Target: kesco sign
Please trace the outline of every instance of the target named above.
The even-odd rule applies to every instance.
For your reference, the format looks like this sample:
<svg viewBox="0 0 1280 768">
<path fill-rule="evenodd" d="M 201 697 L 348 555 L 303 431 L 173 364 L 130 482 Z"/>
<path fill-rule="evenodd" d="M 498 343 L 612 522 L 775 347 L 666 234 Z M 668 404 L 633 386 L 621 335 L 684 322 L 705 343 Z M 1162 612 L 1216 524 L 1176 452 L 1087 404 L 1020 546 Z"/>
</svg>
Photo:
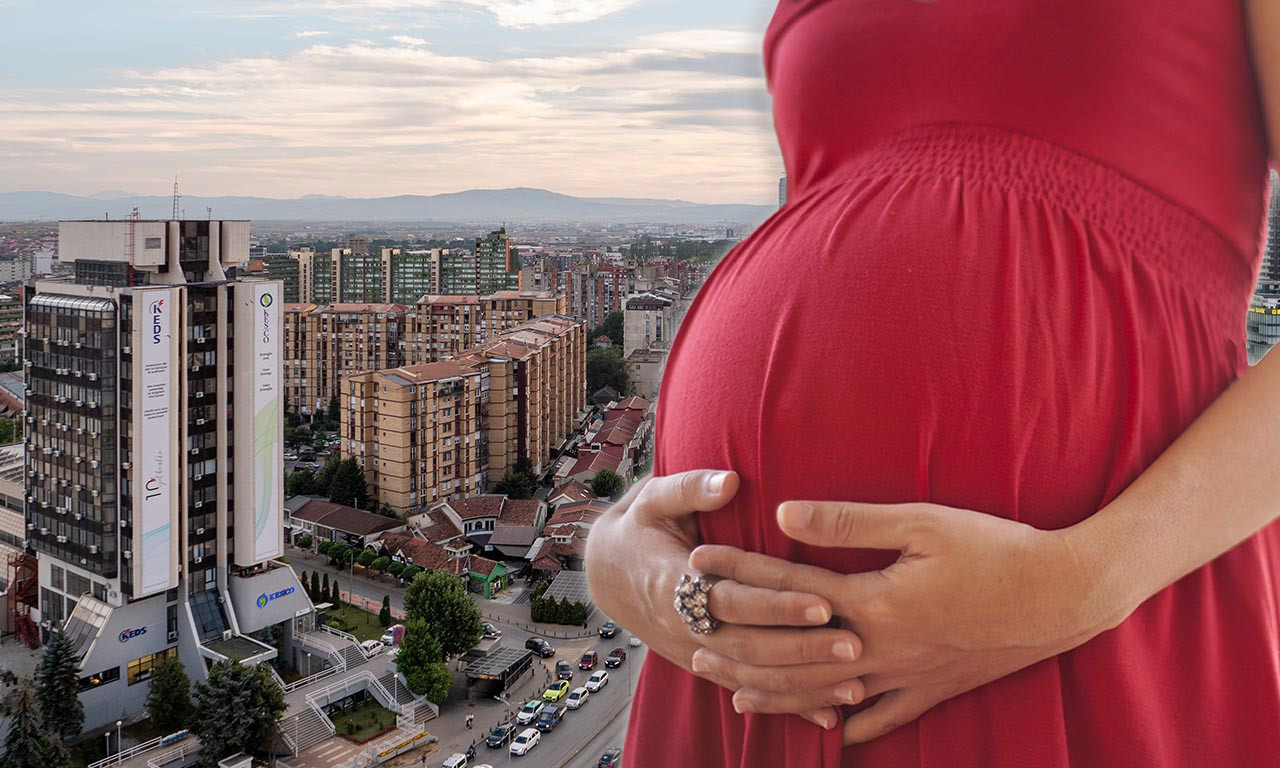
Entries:
<svg viewBox="0 0 1280 768">
<path fill-rule="evenodd" d="M 118 638 L 121 643 L 124 643 L 131 639 L 146 634 L 146 627 L 141 627 L 139 628 L 129 628 L 120 632 Z"/>
<path fill-rule="evenodd" d="M 256 601 L 259 608 L 265 608 L 269 602 L 296 592 L 296 587 L 291 586 L 273 593 L 264 593 L 259 596 Z"/>
</svg>

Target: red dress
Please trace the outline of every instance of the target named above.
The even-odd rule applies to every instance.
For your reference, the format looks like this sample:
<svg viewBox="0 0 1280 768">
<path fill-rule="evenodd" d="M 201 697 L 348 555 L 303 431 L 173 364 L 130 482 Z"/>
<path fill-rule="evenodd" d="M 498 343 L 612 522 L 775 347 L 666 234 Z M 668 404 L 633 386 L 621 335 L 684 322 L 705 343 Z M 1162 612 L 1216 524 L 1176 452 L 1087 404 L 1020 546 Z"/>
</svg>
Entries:
<svg viewBox="0 0 1280 768">
<path fill-rule="evenodd" d="M 765 36 L 765 63 L 789 181 L 789 202 L 719 263 L 692 305 L 668 360 L 657 413 L 655 472 L 731 467 L 742 475 L 741 491 L 726 509 L 697 516 L 703 539 L 847 572 L 885 567 L 892 553 L 799 547 L 778 532 L 773 510 L 783 500 L 928 501 L 1008 517 L 1048 530 L 1068 526 L 1099 510 L 1139 475 L 1247 366 L 1244 319 L 1260 261 L 1268 152 L 1241 4 L 1233 1 L 1044 0 L 783 0 Z M 1120 626 L 1083 646 L 938 705 L 915 722 L 873 742 L 842 750 L 839 730 L 825 732 L 797 717 L 735 715 L 730 694 L 651 653 L 640 676 L 625 749 L 628 765 L 646 768 L 693 766 L 1204 768 L 1280 765 L 1280 531 L 1275 524 L 1150 599 Z"/>
</svg>

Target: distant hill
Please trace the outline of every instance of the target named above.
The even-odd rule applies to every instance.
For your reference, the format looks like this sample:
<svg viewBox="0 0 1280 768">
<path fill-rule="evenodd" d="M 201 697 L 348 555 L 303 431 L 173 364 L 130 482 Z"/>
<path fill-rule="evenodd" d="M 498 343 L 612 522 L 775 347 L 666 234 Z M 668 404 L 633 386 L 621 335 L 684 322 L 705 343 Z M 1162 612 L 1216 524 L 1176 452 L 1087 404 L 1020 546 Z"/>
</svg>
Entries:
<svg viewBox="0 0 1280 768">
<path fill-rule="evenodd" d="M 180 204 L 188 218 L 204 218 L 209 207 L 214 218 L 264 220 L 438 222 L 442 223 L 543 222 L 713 224 L 721 222 L 757 224 L 775 212 L 773 206 L 747 205 L 707 205 L 678 200 L 611 198 L 579 198 L 530 187 L 498 190 L 475 190 L 426 196 L 408 195 L 380 198 L 354 198 L 308 195 L 293 200 L 242 196 L 214 197 L 183 196 Z M 168 218 L 172 212 L 172 197 L 128 195 L 110 198 L 103 193 L 88 197 L 36 191 L 0 193 L 0 220 L 10 221 L 74 219 L 123 218 L 136 206 L 144 218 Z"/>
</svg>

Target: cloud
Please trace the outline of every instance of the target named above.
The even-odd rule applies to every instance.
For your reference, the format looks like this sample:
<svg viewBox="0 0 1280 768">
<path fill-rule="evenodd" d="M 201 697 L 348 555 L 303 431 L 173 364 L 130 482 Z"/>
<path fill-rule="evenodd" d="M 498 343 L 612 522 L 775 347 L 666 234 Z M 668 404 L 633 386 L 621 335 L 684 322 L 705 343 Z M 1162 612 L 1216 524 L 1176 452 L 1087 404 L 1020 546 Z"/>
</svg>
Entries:
<svg viewBox="0 0 1280 768">
<path fill-rule="evenodd" d="M 372 16 L 427 11 L 446 11 L 462 9 L 476 9 L 491 15 L 501 26 L 513 28 L 544 27 L 588 22 L 604 18 L 637 4 L 642 0 L 256 0 L 250 3 L 243 0 L 228 0 L 205 12 L 225 17 L 254 19 L 299 16 L 320 16 L 343 20 L 367 20 Z"/>
<path fill-rule="evenodd" d="M 314 192 L 360 196 L 443 192 L 476 187 L 538 186 L 581 195 L 678 197 L 707 202 L 766 202 L 776 194 L 777 152 L 758 57 L 737 53 L 749 44 L 731 33 L 702 30 L 711 50 L 698 52 L 693 35 L 676 35 L 665 41 L 643 38 L 624 48 L 561 56 L 513 56 L 495 59 L 440 53 L 413 37 L 397 35 L 388 42 L 313 43 L 294 53 L 226 59 L 206 64 L 120 73 L 117 82 L 95 89 L 7 91 L 5 121 L 0 124 L 0 156 L 10 157 L 10 184 L 75 191 L 82 185 L 148 189 L 180 172 L 194 193 L 293 196 Z"/>
<path fill-rule="evenodd" d="M 294 38 L 309 38 L 323 36 L 330 34 L 328 31 L 320 30 L 302 30 L 294 33 Z"/>
</svg>

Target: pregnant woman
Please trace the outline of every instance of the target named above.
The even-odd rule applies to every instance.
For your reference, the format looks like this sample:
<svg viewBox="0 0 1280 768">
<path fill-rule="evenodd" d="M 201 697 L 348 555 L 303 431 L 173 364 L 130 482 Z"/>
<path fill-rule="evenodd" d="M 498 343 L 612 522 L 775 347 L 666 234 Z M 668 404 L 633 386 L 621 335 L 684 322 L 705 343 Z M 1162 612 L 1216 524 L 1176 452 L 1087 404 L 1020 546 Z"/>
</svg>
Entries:
<svg viewBox="0 0 1280 768">
<path fill-rule="evenodd" d="M 594 597 L 605 612 L 651 644 L 631 712 L 625 757 L 631 766 L 999 767 L 1274 766 L 1280 758 L 1280 526 L 1280 355 L 1247 367 L 1244 319 L 1259 267 L 1269 145 L 1280 141 L 1280 3 L 1221 0 L 781 0 L 765 38 L 765 66 L 788 177 L 788 203 L 720 262 L 690 308 L 668 360 L 657 413 L 654 477 L 631 491 L 593 530 L 587 559 Z M 695 635 L 671 606 L 682 571 L 728 576 L 708 593 L 717 628 Z"/>
</svg>

